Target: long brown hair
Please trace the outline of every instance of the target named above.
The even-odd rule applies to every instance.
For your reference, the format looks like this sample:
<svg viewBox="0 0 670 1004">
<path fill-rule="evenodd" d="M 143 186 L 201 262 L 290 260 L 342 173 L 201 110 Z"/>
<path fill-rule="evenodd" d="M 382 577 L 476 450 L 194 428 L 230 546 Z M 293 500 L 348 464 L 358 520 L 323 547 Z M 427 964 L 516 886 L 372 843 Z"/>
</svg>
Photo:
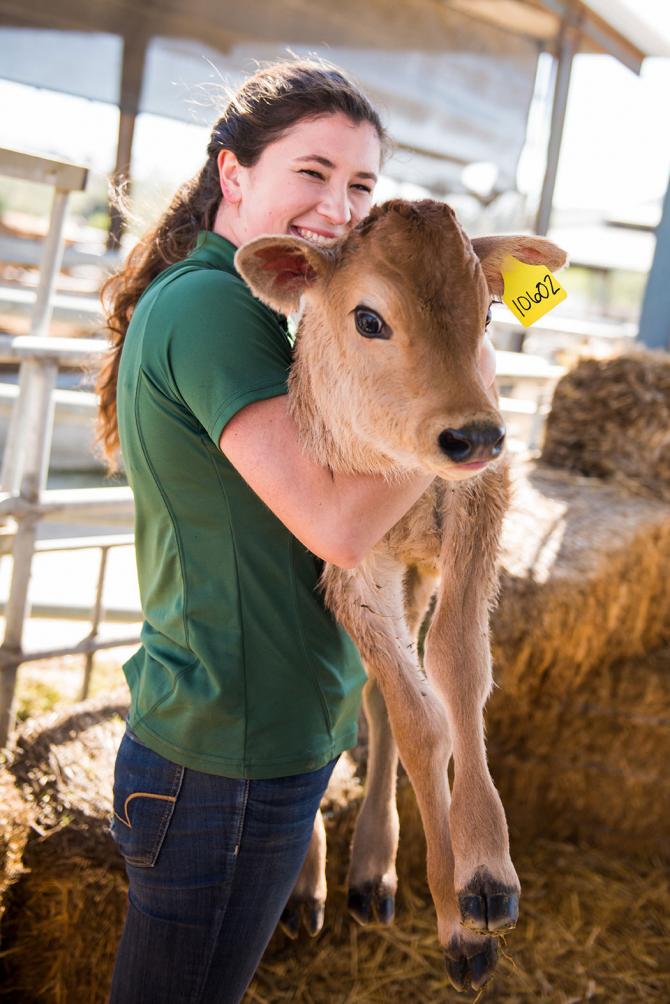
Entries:
<svg viewBox="0 0 670 1004">
<path fill-rule="evenodd" d="M 110 348 L 103 361 L 96 383 L 99 400 L 97 438 L 110 469 L 116 469 L 119 444 L 116 403 L 116 389 L 122 345 L 135 307 L 143 291 L 164 269 L 186 257 L 193 250 L 199 230 L 212 229 L 221 199 L 217 162 L 219 151 L 231 149 L 242 166 L 251 167 L 258 161 L 264 149 L 300 120 L 341 111 L 355 123 L 370 122 L 378 133 L 384 153 L 388 150 L 389 140 L 377 112 L 356 85 L 334 66 L 317 60 L 296 60 L 272 64 L 253 73 L 230 99 L 222 115 L 214 125 L 208 146 L 205 164 L 197 175 L 179 188 L 157 225 L 142 238 L 129 254 L 121 270 L 107 279 L 102 287 L 101 294 Z"/>
</svg>

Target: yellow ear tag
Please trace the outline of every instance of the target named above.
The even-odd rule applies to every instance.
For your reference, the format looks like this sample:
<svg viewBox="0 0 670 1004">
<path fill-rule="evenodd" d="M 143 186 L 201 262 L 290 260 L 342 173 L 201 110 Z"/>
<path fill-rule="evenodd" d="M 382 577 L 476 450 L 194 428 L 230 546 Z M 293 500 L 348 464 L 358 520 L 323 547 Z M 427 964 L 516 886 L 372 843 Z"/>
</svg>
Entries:
<svg viewBox="0 0 670 1004">
<path fill-rule="evenodd" d="M 503 301 L 525 327 L 528 327 L 554 308 L 567 297 L 567 293 L 546 266 L 529 264 L 520 261 L 509 254 L 502 263 L 502 275 L 504 283 Z"/>
</svg>

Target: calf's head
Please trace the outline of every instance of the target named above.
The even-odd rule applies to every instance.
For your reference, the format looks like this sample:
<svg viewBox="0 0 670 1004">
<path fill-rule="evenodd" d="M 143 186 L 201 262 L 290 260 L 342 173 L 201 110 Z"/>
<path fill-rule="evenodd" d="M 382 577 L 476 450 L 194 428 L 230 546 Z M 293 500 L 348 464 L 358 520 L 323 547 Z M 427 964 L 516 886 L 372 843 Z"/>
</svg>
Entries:
<svg viewBox="0 0 670 1004">
<path fill-rule="evenodd" d="M 308 386 L 326 428 L 345 454 L 347 449 L 380 453 L 396 469 L 423 468 L 450 480 L 473 476 L 502 454 L 505 434 L 484 339 L 491 301 L 503 295 L 501 265 L 507 254 L 555 270 L 565 264 L 566 254 L 546 239 L 526 236 L 468 239 L 447 204 L 429 200 L 415 202 L 393 200 L 377 207 L 345 238 L 330 246 L 318 246 L 292 236 L 258 237 L 238 250 L 235 264 L 257 297 L 285 315 L 302 308 L 296 347 L 296 361 L 303 390 Z"/>
</svg>

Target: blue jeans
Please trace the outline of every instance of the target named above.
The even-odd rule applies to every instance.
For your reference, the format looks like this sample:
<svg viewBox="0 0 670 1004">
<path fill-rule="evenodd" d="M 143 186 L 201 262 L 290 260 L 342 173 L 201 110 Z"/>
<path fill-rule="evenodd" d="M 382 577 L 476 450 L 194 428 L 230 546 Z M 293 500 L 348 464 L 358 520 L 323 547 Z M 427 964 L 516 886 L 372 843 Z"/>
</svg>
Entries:
<svg viewBox="0 0 670 1004">
<path fill-rule="evenodd" d="M 173 763 L 148 748 L 127 728 L 117 754 L 114 784 L 114 813 L 111 832 L 124 859 L 129 881 L 128 912 L 117 952 L 109 1004 L 236 1004 L 241 1000 L 274 930 L 299 873 L 309 844 L 314 818 L 336 760 L 311 773 L 268 780 L 238 780 L 200 772 Z"/>
</svg>

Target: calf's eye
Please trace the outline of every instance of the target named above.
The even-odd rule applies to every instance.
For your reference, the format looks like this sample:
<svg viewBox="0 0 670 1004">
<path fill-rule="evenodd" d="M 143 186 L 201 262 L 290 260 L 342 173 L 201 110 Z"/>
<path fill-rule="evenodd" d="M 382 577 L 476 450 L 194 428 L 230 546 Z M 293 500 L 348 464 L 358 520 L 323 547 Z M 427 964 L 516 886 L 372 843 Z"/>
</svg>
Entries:
<svg viewBox="0 0 670 1004">
<path fill-rule="evenodd" d="M 486 317 L 485 324 L 485 328 L 488 328 L 492 320 L 492 314 L 491 307 L 489 306 Z"/>
<path fill-rule="evenodd" d="M 364 337 L 369 338 L 374 338 L 389 339 L 391 336 L 391 331 L 382 318 L 377 313 L 366 307 L 360 306 L 355 308 L 354 312 L 357 331 Z"/>
</svg>

